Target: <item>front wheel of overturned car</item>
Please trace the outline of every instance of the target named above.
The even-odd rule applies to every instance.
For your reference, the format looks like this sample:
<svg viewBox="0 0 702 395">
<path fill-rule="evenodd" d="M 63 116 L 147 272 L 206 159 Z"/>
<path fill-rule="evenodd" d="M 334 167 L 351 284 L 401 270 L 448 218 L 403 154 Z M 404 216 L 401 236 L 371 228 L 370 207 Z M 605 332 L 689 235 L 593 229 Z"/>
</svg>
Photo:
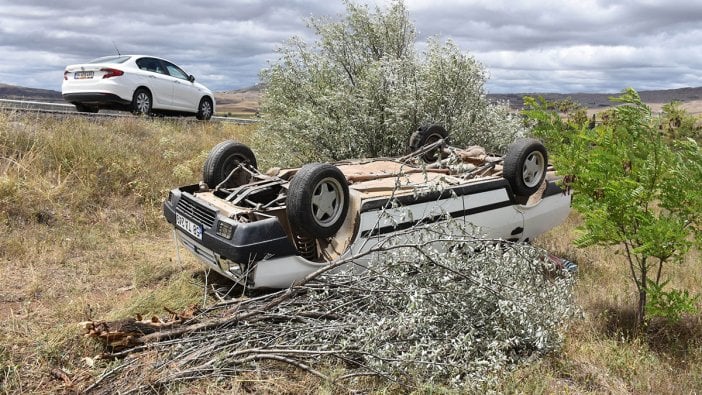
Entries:
<svg viewBox="0 0 702 395">
<path fill-rule="evenodd" d="M 203 167 L 203 180 L 211 189 L 226 181 L 223 186 L 231 188 L 235 187 L 248 183 L 251 178 L 251 174 L 247 171 L 241 171 L 231 174 L 240 164 L 253 168 L 257 168 L 257 162 L 253 152 L 247 145 L 231 140 L 227 140 L 216 145 L 209 153 Z"/>
<path fill-rule="evenodd" d="M 311 163 L 300 168 L 290 181 L 288 193 L 286 200 L 288 219 L 293 228 L 305 235 L 317 238 L 326 238 L 335 234 L 342 225 L 346 217 L 349 204 L 349 190 L 347 181 L 343 173 L 335 166 L 325 163 Z"/>
<path fill-rule="evenodd" d="M 545 179 L 547 168 L 547 152 L 545 146 L 538 140 L 528 138 L 517 140 L 509 145 L 507 152 L 504 158 L 503 177 L 507 179 L 515 195 L 519 197 L 528 197 L 537 191 Z"/>
<path fill-rule="evenodd" d="M 427 145 L 432 144 L 442 139 L 448 142 L 448 133 L 443 126 L 436 124 L 432 124 L 419 127 L 411 136 L 409 142 L 409 147 L 412 153 Z M 429 163 L 437 160 L 441 151 L 441 146 L 435 149 L 424 153 L 421 157 L 423 161 Z"/>
</svg>

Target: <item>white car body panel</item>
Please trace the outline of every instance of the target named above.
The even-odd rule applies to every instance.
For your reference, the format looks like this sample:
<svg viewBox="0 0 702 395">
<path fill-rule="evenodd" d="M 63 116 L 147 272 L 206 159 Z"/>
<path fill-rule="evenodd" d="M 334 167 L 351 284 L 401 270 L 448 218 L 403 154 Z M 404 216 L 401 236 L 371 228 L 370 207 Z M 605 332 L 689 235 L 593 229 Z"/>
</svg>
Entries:
<svg viewBox="0 0 702 395">
<path fill-rule="evenodd" d="M 229 278 L 248 278 L 252 288 L 285 288 L 308 275 L 335 262 L 368 252 L 385 238 L 385 234 L 378 234 L 378 229 L 387 229 L 391 234 L 398 224 L 412 218 L 417 219 L 428 218 L 448 213 L 469 212 L 464 217 L 456 217 L 456 220 L 477 226 L 486 238 L 507 239 L 514 229 L 521 228 L 525 231 L 519 236 L 519 241 L 530 240 L 563 222 L 570 212 L 570 195 L 562 194 L 548 196 L 531 205 L 516 205 L 511 202 L 506 189 L 494 190 L 423 203 L 414 205 L 383 210 L 381 217 L 380 210 L 361 213 L 359 221 L 358 234 L 349 249 L 338 258 L 329 262 L 315 262 L 298 255 L 268 258 L 257 262 L 250 273 L 243 273 L 240 266 L 221 258 L 218 254 L 205 247 L 180 230 L 176 230 L 176 236 L 179 243 L 196 256 L 210 268 Z M 367 255 L 354 261 L 360 268 L 374 257 Z M 471 211 L 483 209 L 487 206 L 495 206 L 495 208 L 470 214 Z"/>
</svg>

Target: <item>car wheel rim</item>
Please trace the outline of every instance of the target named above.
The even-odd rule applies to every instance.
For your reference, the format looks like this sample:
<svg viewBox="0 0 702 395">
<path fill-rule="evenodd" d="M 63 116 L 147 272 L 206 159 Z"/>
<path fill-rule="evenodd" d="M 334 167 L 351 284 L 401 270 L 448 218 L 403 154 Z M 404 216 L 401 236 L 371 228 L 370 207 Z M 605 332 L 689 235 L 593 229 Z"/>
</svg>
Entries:
<svg viewBox="0 0 702 395">
<path fill-rule="evenodd" d="M 209 102 L 204 100 L 201 106 L 201 113 L 203 117 L 204 118 L 208 118 L 211 116 L 212 112 L 211 106 Z"/>
<path fill-rule="evenodd" d="M 538 151 L 534 151 L 528 155 L 523 165 L 522 175 L 524 183 L 527 187 L 534 187 L 538 185 L 541 179 L 545 167 L 544 164 L 544 157 L 542 153 Z"/>
<path fill-rule="evenodd" d="M 313 192 L 311 202 L 313 218 L 320 225 L 326 227 L 331 225 L 337 221 L 341 214 L 342 208 L 344 204 L 344 197 L 342 193 L 342 188 L 340 184 L 336 179 L 330 177 L 324 179 L 318 183 Z"/>
<path fill-rule="evenodd" d="M 137 108 L 140 113 L 147 113 L 149 110 L 150 104 L 150 100 L 147 94 L 143 93 L 140 93 L 137 97 Z"/>
</svg>

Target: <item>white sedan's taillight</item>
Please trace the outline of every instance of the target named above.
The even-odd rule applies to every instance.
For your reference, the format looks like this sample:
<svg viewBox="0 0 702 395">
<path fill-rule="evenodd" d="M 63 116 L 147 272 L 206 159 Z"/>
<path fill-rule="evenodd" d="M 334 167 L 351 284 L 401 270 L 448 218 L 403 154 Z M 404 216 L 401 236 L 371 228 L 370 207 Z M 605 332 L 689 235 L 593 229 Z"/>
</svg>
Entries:
<svg viewBox="0 0 702 395">
<path fill-rule="evenodd" d="M 99 71 L 105 72 L 105 73 L 102 78 L 104 79 L 114 77 L 120 76 L 124 74 L 124 72 L 120 70 L 111 68 L 103 68 Z"/>
</svg>

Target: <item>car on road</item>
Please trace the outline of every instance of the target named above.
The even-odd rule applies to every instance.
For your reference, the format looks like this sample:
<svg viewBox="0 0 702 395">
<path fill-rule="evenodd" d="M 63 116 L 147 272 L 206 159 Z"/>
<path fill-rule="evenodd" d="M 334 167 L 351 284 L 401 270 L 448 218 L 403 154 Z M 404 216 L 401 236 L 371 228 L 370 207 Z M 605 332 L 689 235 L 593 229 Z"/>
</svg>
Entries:
<svg viewBox="0 0 702 395">
<path fill-rule="evenodd" d="M 559 224 L 567 217 L 570 210 L 571 196 L 557 185 L 559 178 L 547 161 L 547 150 L 538 140 L 521 138 L 512 143 L 504 156 L 488 155 L 482 147 L 457 148 L 447 144 L 448 133 L 439 125 L 428 125 L 416 130 L 410 139 L 411 154 L 402 157 L 354 160 L 331 163 L 311 163 L 298 168 L 281 169 L 274 168 L 264 173 L 257 170 L 257 159 L 249 147 L 234 141 L 224 141 L 212 149 L 204 163 L 202 182 L 172 189 L 163 207 L 165 219 L 174 227 L 177 240 L 208 267 L 249 288 L 283 288 L 330 264 L 368 251 L 385 237 L 416 226 L 454 219 L 480 227 L 485 236 L 517 242 L 528 241 Z"/>
<path fill-rule="evenodd" d="M 167 60 L 156 57 L 143 55 L 117 55 L 98 58 L 86 63 L 70 65 L 65 68 L 62 86 L 62 95 L 65 100 L 75 105 L 77 111 L 97 113 L 101 109 L 126 110 L 138 114 L 166 113 L 195 115 L 199 120 L 209 120 L 215 112 L 215 99 L 213 93 L 203 85 L 195 81 L 195 77 L 185 72 L 182 68 Z"/>
</svg>

